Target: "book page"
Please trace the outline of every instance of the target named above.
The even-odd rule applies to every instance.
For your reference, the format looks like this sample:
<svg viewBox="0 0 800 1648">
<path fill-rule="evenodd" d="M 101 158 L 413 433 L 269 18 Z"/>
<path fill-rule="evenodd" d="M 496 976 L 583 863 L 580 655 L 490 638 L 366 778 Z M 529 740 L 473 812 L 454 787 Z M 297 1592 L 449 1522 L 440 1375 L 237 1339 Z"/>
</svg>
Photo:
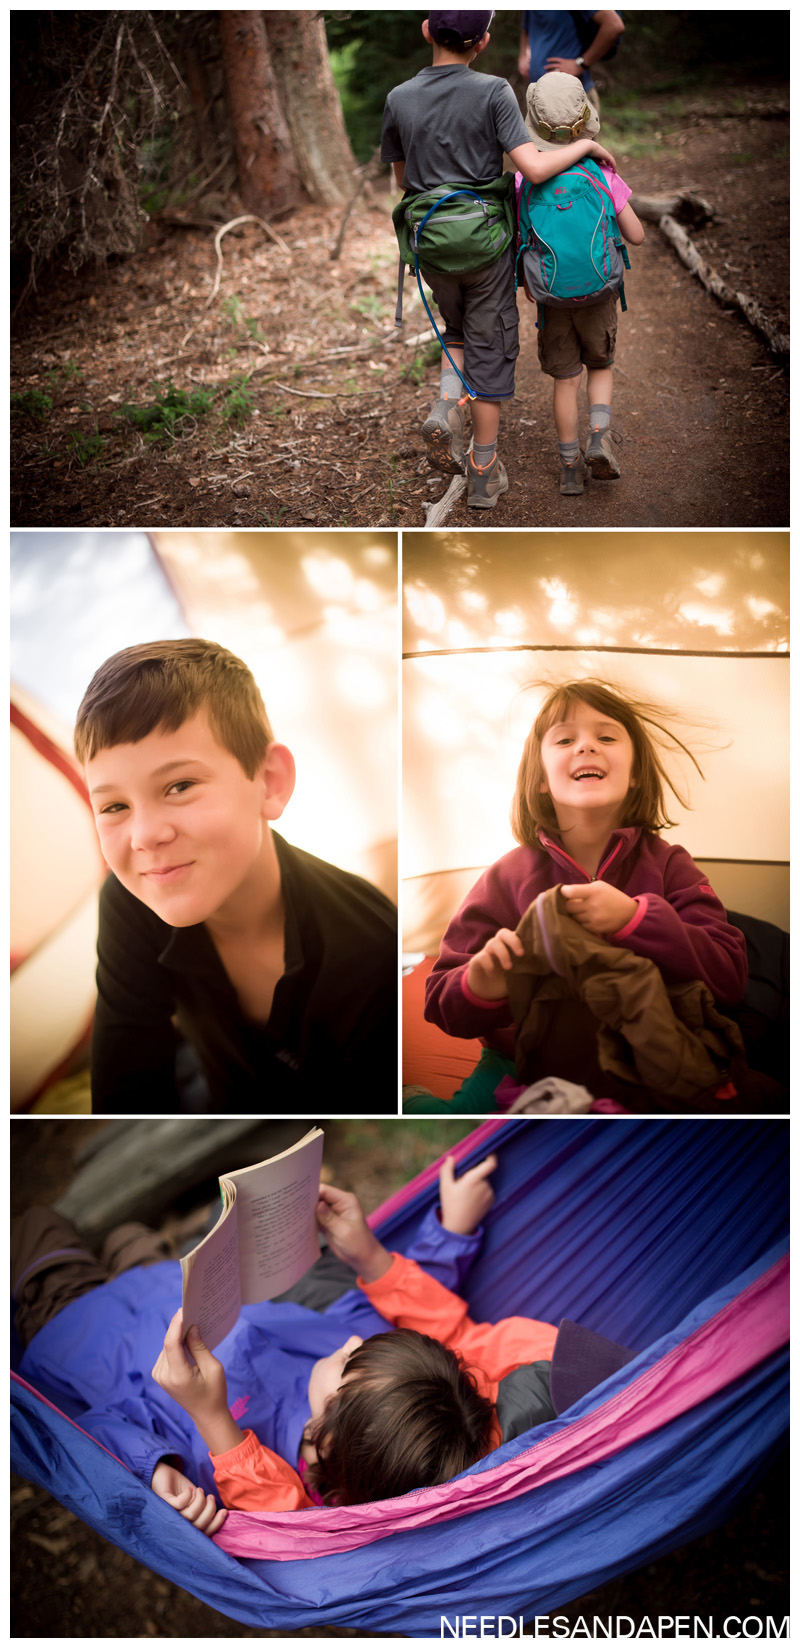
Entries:
<svg viewBox="0 0 800 1648">
<path fill-rule="evenodd" d="M 227 1176 L 235 1186 L 239 1233 L 239 1260 L 242 1304 L 253 1304 L 271 1298 L 292 1286 L 320 1256 L 315 1217 L 324 1137 L 320 1130 L 313 1130 L 296 1146 L 267 1162 Z"/>
<path fill-rule="evenodd" d="M 235 1195 L 229 1200 L 223 1187 L 223 1210 L 216 1226 L 191 1254 L 181 1259 L 183 1282 L 183 1332 L 196 1323 L 206 1346 L 212 1351 L 230 1331 L 237 1321 L 241 1307 L 238 1224 Z"/>
</svg>

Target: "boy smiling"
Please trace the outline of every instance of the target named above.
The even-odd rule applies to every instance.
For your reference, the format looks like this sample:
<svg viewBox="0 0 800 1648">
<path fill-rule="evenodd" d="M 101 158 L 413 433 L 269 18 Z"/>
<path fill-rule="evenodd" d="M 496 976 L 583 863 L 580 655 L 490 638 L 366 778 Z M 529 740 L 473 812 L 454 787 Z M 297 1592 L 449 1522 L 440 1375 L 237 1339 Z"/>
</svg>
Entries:
<svg viewBox="0 0 800 1648">
<path fill-rule="evenodd" d="M 186 639 L 144 644 L 114 655 L 96 672 L 79 709 L 74 745 L 84 767 L 103 855 L 111 873 L 101 893 L 98 944 L 98 998 L 92 1050 L 92 1109 L 129 1113 L 179 1110 L 174 1020 L 199 1056 L 205 1081 L 190 1108 L 316 1113 L 345 1086 L 350 1108 L 396 1109 L 396 926 L 394 906 L 370 884 L 291 846 L 272 832 L 294 789 L 295 769 L 290 750 L 275 741 L 256 684 L 243 662 L 212 642 Z"/>
</svg>

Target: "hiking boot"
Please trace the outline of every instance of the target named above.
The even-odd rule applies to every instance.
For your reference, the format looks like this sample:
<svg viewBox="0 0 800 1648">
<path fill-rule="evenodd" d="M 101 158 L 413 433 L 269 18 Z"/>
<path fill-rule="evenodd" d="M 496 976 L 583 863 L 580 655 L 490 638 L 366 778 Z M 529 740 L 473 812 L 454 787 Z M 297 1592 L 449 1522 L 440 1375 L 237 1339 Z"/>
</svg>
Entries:
<svg viewBox="0 0 800 1648">
<path fill-rule="evenodd" d="M 561 459 L 560 491 L 562 495 L 577 495 L 583 493 L 587 472 L 583 457 L 579 453 L 578 457 L 570 464 Z"/>
<path fill-rule="evenodd" d="M 467 492 L 467 505 L 473 508 L 490 509 L 495 507 L 498 497 L 509 490 L 509 483 L 506 471 L 497 454 L 489 465 L 482 467 L 474 463 L 471 452 L 467 459 L 466 469 L 468 485 Z"/>
<path fill-rule="evenodd" d="M 602 430 L 591 428 L 587 442 L 585 456 L 592 476 L 596 479 L 611 479 L 620 477 L 620 466 L 613 451 L 612 442 L 620 443 L 621 437 L 613 434 L 609 429 Z"/>
<path fill-rule="evenodd" d="M 429 416 L 422 427 L 422 434 L 427 446 L 428 461 L 433 468 L 446 473 L 465 473 L 464 439 L 464 415 L 458 402 L 439 399 L 434 403 Z"/>
</svg>

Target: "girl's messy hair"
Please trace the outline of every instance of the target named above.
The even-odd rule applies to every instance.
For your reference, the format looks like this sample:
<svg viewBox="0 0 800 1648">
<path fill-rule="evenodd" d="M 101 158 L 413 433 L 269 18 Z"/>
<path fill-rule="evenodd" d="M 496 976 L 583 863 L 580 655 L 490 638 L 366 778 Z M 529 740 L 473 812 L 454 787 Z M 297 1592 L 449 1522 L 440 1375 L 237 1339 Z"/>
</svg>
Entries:
<svg viewBox="0 0 800 1648">
<path fill-rule="evenodd" d="M 673 717 L 664 707 L 633 696 L 602 680 L 588 677 L 551 687 L 527 737 L 519 767 L 511 814 L 512 832 L 520 845 L 539 846 L 539 831 L 558 830 L 557 816 L 549 793 L 541 789 L 546 777 L 541 751 L 542 741 L 549 728 L 566 717 L 579 703 L 586 703 L 599 714 L 622 725 L 631 737 L 634 753 L 632 780 L 620 822 L 624 826 L 639 826 L 650 834 L 672 826 L 674 822 L 667 814 L 664 791 L 669 790 L 684 807 L 689 802 L 679 793 L 666 769 L 658 745 L 679 749 L 688 757 L 702 778 L 702 770 L 690 749 L 663 723 Z"/>
<path fill-rule="evenodd" d="M 307 1472 L 312 1485 L 327 1504 L 349 1505 L 388 1498 L 447 1481 L 484 1456 L 488 1450 L 494 1415 L 493 1403 L 479 1394 L 475 1381 L 454 1352 L 436 1340 L 413 1330 L 398 1330 L 370 1337 L 347 1359 L 343 1383 L 328 1402 L 310 1437 L 318 1456 Z"/>
</svg>

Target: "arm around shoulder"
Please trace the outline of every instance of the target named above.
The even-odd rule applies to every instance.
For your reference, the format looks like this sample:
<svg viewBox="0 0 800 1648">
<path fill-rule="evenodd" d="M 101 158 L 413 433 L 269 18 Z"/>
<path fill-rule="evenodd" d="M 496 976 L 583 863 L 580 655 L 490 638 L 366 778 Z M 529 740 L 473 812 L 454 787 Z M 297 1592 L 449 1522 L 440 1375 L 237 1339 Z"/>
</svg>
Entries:
<svg viewBox="0 0 800 1648">
<path fill-rule="evenodd" d="M 535 185 L 540 184 L 588 158 L 616 170 L 614 158 L 604 147 L 592 139 L 581 138 L 557 150 L 539 151 L 531 140 L 508 151 L 509 157 L 515 170 L 519 171 L 527 181 Z"/>
</svg>

